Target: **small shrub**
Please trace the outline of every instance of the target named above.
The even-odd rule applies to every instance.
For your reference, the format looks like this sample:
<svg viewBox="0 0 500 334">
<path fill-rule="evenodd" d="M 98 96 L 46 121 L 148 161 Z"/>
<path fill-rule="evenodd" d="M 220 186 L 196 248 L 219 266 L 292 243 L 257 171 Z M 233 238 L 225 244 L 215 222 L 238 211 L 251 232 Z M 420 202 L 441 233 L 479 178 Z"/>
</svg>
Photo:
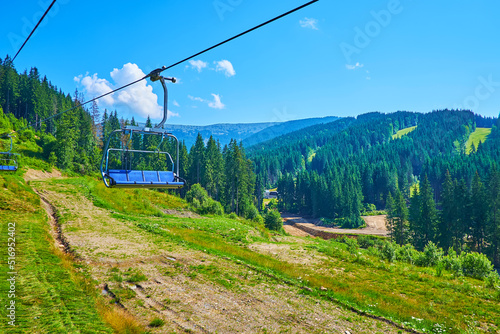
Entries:
<svg viewBox="0 0 500 334">
<path fill-rule="evenodd" d="M 238 219 L 238 216 L 233 212 L 231 213 L 230 213 L 228 217 L 231 219 Z"/>
<path fill-rule="evenodd" d="M 461 276 L 462 274 L 462 264 L 460 259 L 453 248 L 448 249 L 448 255 L 444 257 L 443 257 L 442 261 L 445 269 L 450 271 L 456 276 Z"/>
<path fill-rule="evenodd" d="M 396 251 L 396 259 L 399 261 L 405 262 L 409 264 L 414 264 L 416 260 L 417 260 L 419 256 L 419 252 L 410 244 L 406 244 L 406 245 L 399 247 Z"/>
<path fill-rule="evenodd" d="M 436 268 L 436 275 L 437 277 L 441 277 L 442 276 L 442 272 L 444 268 L 444 264 L 442 260 L 441 260 L 437 263 Z"/>
<path fill-rule="evenodd" d="M 495 271 L 492 271 L 485 277 L 486 287 L 491 289 L 498 290 L 500 291 L 500 278 L 499 274 Z"/>
<path fill-rule="evenodd" d="M 262 224 L 264 222 L 264 218 L 259 214 L 257 216 L 252 219 L 252 221 L 256 222 L 257 223 Z"/>
<path fill-rule="evenodd" d="M 428 267 L 432 267 L 437 265 L 439 261 L 442 257 L 443 253 L 442 249 L 438 248 L 432 241 L 429 241 L 427 245 L 425 247 L 423 252 L 419 258 L 416 264 L 420 266 Z"/>
<path fill-rule="evenodd" d="M 373 256 L 381 257 L 381 253 L 380 249 L 376 247 L 371 246 L 367 248 L 368 254 L 372 255 Z"/>
<path fill-rule="evenodd" d="M 384 259 L 390 262 L 394 262 L 394 261 L 396 258 L 396 246 L 394 243 L 390 242 L 386 242 L 383 247 L 381 252 L 381 256 L 383 260 Z"/>
<path fill-rule="evenodd" d="M 483 254 L 472 252 L 474 253 L 461 254 L 462 271 L 465 276 L 472 277 L 478 279 L 483 279 L 493 270 L 493 266 L 489 259 Z"/>
<path fill-rule="evenodd" d="M 283 225 L 282 219 L 280 214 L 278 211 L 274 210 L 269 210 L 265 216 L 264 221 L 265 226 L 270 230 L 279 231 L 282 229 Z"/>
<path fill-rule="evenodd" d="M 255 205 L 252 204 L 248 206 L 245 218 L 250 219 L 248 220 L 253 220 L 257 217 L 259 216 L 259 212 Z"/>
<path fill-rule="evenodd" d="M 357 240 L 353 238 L 346 237 L 342 237 L 339 241 L 340 241 L 346 244 L 347 246 L 347 250 L 348 250 L 350 254 L 357 254 L 359 249 L 359 245 Z"/>
<path fill-rule="evenodd" d="M 368 249 L 370 247 L 375 247 L 379 249 L 383 248 L 384 241 L 379 238 L 373 236 L 365 235 L 359 235 L 358 239 L 357 240 L 360 247 L 364 249 Z"/>
<path fill-rule="evenodd" d="M 191 204 L 195 211 L 201 214 L 206 215 L 204 214 L 222 215 L 224 212 L 222 205 L 218 202 L 209 197 L 207 192 L 202 186 L 198 184 L 194 184 L 191 188 L 186 194 L 186 198 L 187 202 Z"/>
<path fill-rule="evenodd" d="M 149 327 L 160 327 L 164 325 L 165 323 L 162 319 L 158 318 L 154 318 L 149 324 Z"/>
</svg>

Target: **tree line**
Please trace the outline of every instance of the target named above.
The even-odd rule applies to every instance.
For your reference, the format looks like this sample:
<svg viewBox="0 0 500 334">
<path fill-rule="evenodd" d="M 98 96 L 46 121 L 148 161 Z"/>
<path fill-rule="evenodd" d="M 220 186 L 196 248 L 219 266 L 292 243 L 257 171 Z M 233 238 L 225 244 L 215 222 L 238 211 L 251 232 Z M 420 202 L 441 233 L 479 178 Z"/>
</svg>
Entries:
<svg viewBox="0 0 500 334">
<path fill-rule="evenodd" d="M 498 265 L 497 235 L 498 221 L 495 207 L 498 195 L 494 181 L 500 158 L 500 125 L 497 118 L 485 118 L 466 110 L 441 110 L 425 114 L 402 112 L 388 114 L 372 113 L 360 116 L 356 119 L 344 119 L 322 126 L 313 127 L 249 149 L 249 157 L 255 161 L 257 177 L 269 186 L 278 185 L 279 204 L 283 210 L 319 217 L 333 218 L 339 226 L 354 227 L 361 225 L 360 212 L 376 209 L 382 210 L 395 206 L 398 218 L 407 208 L 409 217 L 405 220 L 391 219 L 393 226 L 406 225 L 404 229 L 396 229 L 393 236 L 399 243 L 412 242 L 420 251 L 431 240 L 445 249 L 453 246 L 456 251 L 469 249 L 487 253 Z M 470 152 L 466 152 L 466 141 L 478 125 L 491 126 L 491 134 Z M 451 212 L 456 216 L 445 224 L 441 224 L 442 212 Z M 393 137 L 398 131 L 413 126 L 413 131 L 399 138 Z M 447 178 L 452 178 L 454 196 L 448 195 L 451 191 Z"/>
<path fill-rule="evenodd" d="M 495 165 L 483 180 L 476 172 L 470 187 L 469 187 L 464 179 L 458 179 L 451 176 L 450 172 L 446 171 L 440 198 L 437 204 L 434 199 L 434 191 L 426 175 L 418 187 L 414 187 L 408 204 L 403 195 L 398 189 L 394 195 L 389 193 L 387 203 L 387 226 L 393 241 L 400 245 L 411 243 L 416 249 L 421 250 L 430 242 L 434 242 L 445 250 L 453 249 L 454 252 L 461 252 L 465 250 L 486 254 L 496 266 L 500 265 L 500 173 Z"/>
<path fill-rule="evenodd" d="M 127 125 L 138 125 L 134 118 L 130 120 L 118 117 L 117 111 L 101 110 L 95 102 L 89 107 L 79 106 L 84 98 L 77 90 L 72 97 L 58 89 L 45 77 L 41 78 L 37 69 L 33 68 L 28 72 L 18 73 L 8 55 L 4 60 L 0 60 L 0 112 L 5 114 L 5 129 L 22 130 L 19 136 L 26 140 L 32 139 L 42 148 L 41 152 L 34 152 L 23 147 L 17 147 L 17 152 L 26 155 L 34 155 L 62 169 L 82 174 L 97 174 L 102 156 L 103 147 L 110 137 L 110 147 L 152 151 L 158 149 L 171 153 L 175 164 L 177 145 L 172 139 L 162 141 L 159 136 L 143 135 L 131 136 L 122 133 L 111 136 L 112 132 Z M 192 185 L 200 184 L 214 200 L 221 202 L 225 210 L 252 219 L 259 215 L 256 205 L 262 204 L 262 194 L 256 195 L 256 178 L 252 162 L 247 158 L 243 146 L 234 140 L 223 147 L 211 136 L 206 142 L 199 134 L 196 142 L 189 150 L 182 140 L 179 144 L 179 175 L 187 181 L 187 186 L 178 193 L 184 197 Z M 139 169 L 166 170 L 172 168 L 170 160 L 155 154 L 130 154 L 124 150 L 110 156 L 110 168 L 133 167 Z M 76 108 L 57 117 L 51 118 L 41 123 L 40 120 L 48 118 L 72 107 Z M 155 127 L 149 116 L 144 126 Z"/>
</svg>

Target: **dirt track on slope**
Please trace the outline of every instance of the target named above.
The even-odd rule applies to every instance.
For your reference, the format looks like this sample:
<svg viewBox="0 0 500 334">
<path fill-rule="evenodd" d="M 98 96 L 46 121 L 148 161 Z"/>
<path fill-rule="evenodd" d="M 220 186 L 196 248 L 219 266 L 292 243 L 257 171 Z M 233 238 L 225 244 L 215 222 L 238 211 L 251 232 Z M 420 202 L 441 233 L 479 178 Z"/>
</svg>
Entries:
<svg viewBox="0 0 500 334">
<path fill-rule="evenodd" d="M 385 215 L 371 216 L 366 216 L 362 217 L 367 226 L 361 229 L 346 229 L 325 227 L 316 225 L 320 222 L 318 219 L 310 218 L 306 218 L 298 215 L 283 213 L 282 217 L 284 220 L 284 228 L 286 232 L 293 236 L 328 236 L 328 234 L 337 235 L 347 234 L 348 235 L 363 235 L 388 236 L 388 232 L 385 225 Z"/>
<path fill-rule="evenodd" d="M 120 295 L 122 305 L 146 326 L 156 316 L 166 321 L 162 328 L 149 330 L 153 333 L 189 332 L 198 333 L 264 333 L 290 332 L 295 333 L 397 333 L 397 329 L 383 321 L 362 316 L 328 301 L 305 295 L 300 287 L 290 286 L 232 260 L 183 247 L 136 228 L 133 223 L 113 218 L 110 211 L 95 207 L 90 201 L 79 193 L 73 185 L 50 184 L 42 181 L 34 185 L 47 202 L 63 217 L 62 232 L 71 248 L 82 262 L 87 263 L 90 273 L 99 283 L 104 295 Z M 321 256 L 310 257 L 302 247 L 285 245 L 278 247 L 271 244 L 255 244 L 254 251 L 275 255 L 281 261 L 309 266 L 321 260 Z M 137 269 L 147 277 L 143 282 L 131 283 L 126 281 L 127 274 Z M 199 267 L 221 272 L 212 278 L 193 269 Z M 46 207 L 49 215 L 54 213 Z M 123 276 L 123 281 L 114 278 Z M 299 243 L 306 242 L 297 237 Z"/>
</svg>

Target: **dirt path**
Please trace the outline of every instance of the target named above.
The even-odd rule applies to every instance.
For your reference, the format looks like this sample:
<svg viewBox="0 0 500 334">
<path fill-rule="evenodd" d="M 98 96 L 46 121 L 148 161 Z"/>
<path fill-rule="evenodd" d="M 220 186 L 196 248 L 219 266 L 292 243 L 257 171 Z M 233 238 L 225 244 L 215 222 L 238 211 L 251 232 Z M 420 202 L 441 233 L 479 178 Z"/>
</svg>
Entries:
<svg viewBox="0 0 500 334">
<path fill-rule="evenodd" d="M 41 180 L 51 178 L 58 178 L 62 177 L 62 175 L 60 171 L 59 171 L 54 168 L 52 172 L 40 171 L 41 170 L 28 169 L 23 176 L 25 180 L 26 181 Z"/>
<path fill-rule="evenodd" d="M 294 236 L 311 236 L 324 235 L 324 233 L 335 234 L 375 235 L 376 236 L 388 236 L 388 232 L 385 225 L 385 215 L 371 216 L 364 216 L 362 217 L 367 226 L 362 229 L 349 229 L 333 228 L 318 226 L 319 222 L 319 219 L 307 218 L 298 215 L 283 213 L 282 217 L 284 220 L 284 229 L 290 234 Z"/>
<path fill-rule="evenodd" d="M 333 303 L 304 294 L 300 287 L 286 285 L 268 276 L 238 262 L 190 249 L 139 229 L 132 222 L 115 219 L 110 211 L 96 207 L 72 185 L 51 184 L 42 180 L 44 175 L 32 184 L 44 199 L 46 211 L 52 216 L 55 209 L 60 217 L 60 230 L 69 246 L 88 267 L 91 274 L 105 294 L 118 296 L 122 305 L 146 327 L 153 318 L 162 318 L 166 324 L 160 328 L 147 328 L 153 333 L 189 332 L 196 333 L 276 333 L 280 332 L 307 333 L 397 333 L 398 329 L 380 320 L 369 318 L 341 308 Z M 306 266 L 319 263 L 323 255 L 311 255 L 308 250 L 300 246 L 305 242 L 303 238 L 284 237 L 291 245 L 257 244 L 250 246 L 254 251 L 274 255 L 281 261 L 302 264 Z M 131 283 L 129 278 L 135 273 L 141 273 L 145 277 L 137 282 Z M 303 231 L 297 229 L 295 233 L 304 235 Z"/>
</svg>

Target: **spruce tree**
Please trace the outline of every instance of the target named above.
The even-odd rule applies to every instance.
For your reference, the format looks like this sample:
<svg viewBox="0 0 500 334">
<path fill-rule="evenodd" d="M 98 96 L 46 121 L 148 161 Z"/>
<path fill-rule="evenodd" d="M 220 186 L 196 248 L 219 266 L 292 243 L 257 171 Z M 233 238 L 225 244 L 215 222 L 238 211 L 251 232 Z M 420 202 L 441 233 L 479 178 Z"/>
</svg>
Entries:
<svg viewBox="0 0 500 334">
<path fill-rule="evenodd" d="M 408 242 L 409 228 L 408 218 L 409 216 L 408 209 L 403 194 L 397 189 L 394 200 L 389 192 L 387 200 L 387 212 L 386 225 L 389 231 L 392 240 L 396 242 L 397 244 L 402 245 L 406 244 Z"/>
<path fill-rule="evenodd" d="M 418 228 L 418 232 L 420 235 L 418 239 L 419 241 L 416 246 L 417 249 L 422 250 L 429 241 L 435 242 L 437 233 L 437 221 L 438 217 L 435 203 L 434 198 L 433 190 L 427 177 L 425 174 L 420 190 L 420 225 Z"/>
<path fill-rule="evenodd" d="M 439 246 L 443 248 L 444 250 L 448 250 L 453 244 L 453 228 L 455 219 L 456 212 L 456 208 L 454 200 L 454 184 L 448 169 L 445 176 L 445 180 L 442 187 L 441 198 L 441 210 L 440 219 L 438 227 L 439 235 L 438 240 Z"/>
<path fill-rule="evenodd" d="M 472 182 L 471 191 L 471 216 L 469 229 L 471 232 L 471 237 L 472 249 L 478 252 L 483 252 L 485 241 L 486 228 L 489 203 L 488 202 L 486 191 L 477 171 Z"/>
</svg>

